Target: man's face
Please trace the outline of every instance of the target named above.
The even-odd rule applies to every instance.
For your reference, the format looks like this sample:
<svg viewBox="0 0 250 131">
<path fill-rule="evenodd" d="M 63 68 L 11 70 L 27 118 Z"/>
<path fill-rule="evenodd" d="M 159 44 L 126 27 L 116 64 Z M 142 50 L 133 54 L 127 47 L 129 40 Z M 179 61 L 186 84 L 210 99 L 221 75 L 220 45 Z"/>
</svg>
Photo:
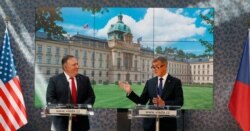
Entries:
<svg viewBox="0 0 250 131">
<path fill-rule="evenodd" d="M 155 61 L 157 62 L 153 62 L 151 67 L 153 71 L 156 76 L 160 76 L 161 77 L 165 75 L 167 71 L 167 65 L 166 64 L 161 62 L 162 61 Z"/>
<path fill-rule="evenodd" d="M 79 67 L 78 62 L 76 58 L 69 58 L 65 64 L 64 67 L 64 71 L 71 77 L 73 77 L 77 75 L 78 73 L 78 71 Z"/>
</svg>

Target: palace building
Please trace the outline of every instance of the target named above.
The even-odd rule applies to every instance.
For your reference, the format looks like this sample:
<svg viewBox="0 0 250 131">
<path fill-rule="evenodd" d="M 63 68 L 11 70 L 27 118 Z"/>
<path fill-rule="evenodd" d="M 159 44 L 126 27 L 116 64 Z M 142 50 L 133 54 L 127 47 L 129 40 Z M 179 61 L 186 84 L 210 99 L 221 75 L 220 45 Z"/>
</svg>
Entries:
<svg viewBox="0 0 250 131">
<path fill-rule="evenodd" d="M 147 80 L 153 77 L 153 73 L 151 70 L 151 63 L 154 57 L 160 56 L 154 53 L 152 49 L 143 47 L 140 42 L 134 43 L 133 41 L 133 35 L 130 29 L 122 20 L 122 16 L 121 13 L 118 17 L 118 21 L 109 28 L 107 35 L 108 35 L 107 39 L 103 39 L 77 34 L 70 37 L 66 37 L 62 39 L 56 38 L 55 36 L 50 39 L 48 39 L 45 33 L 37 32 L 36 35 L 36 65 L 38 66 L 37 70 L 48 80 L 51 76 L 62 72 L 61 61 L 62 57 L 68 54 L 75 55 L 78 59 L 80 68 L 79 71 L 81 74 L 89 76 L 92 81 L 99 84 L 106 83 L 114 83 L 120 80 L 125 81 L 129 81 L 133 83 L 143 83 Z M 181 79 L 183 83 L 213 83 L 213 58 L 186 59 L 180 59 L 172 57 L 168 57 L 168 70 L 171 75 Z"/>
</svg>

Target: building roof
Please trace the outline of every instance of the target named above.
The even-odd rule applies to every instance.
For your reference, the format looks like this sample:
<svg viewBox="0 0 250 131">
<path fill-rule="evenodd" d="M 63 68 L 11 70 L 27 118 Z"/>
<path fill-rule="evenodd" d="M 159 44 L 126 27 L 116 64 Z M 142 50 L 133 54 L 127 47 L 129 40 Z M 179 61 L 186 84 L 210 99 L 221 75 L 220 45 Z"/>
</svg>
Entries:
<svg viewBox="0 0 250 131">
<path fill-rule="evenodd" d="M 117 23 L 111 25 L 111 26 L 108 31 L 108 34 L 112 32 L 119 31 L 117 32 L 131 33 L 131 31 L 130 27 L 129 27 L 125 24 L 123 23 L 122 19 L 123 17 L 121 13 L 119 16 L 118 14 L 118 19 Z"/>
</svg>

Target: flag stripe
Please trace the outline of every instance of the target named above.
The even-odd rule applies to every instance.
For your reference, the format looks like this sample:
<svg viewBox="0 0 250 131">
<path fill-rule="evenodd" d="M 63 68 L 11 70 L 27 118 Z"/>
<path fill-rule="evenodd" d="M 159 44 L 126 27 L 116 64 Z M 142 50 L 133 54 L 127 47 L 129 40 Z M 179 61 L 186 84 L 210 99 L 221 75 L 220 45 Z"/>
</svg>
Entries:
<svg viewBox="0 0 250 131">
<path fill-rule="evenodd" d="M 0 124 L 1 122 L 0 127 L 0 131 L 10 131 L 10 129 L 5 122 L 5 121 L 1 114 L 3 113 L 1 113 L 0 116 Z M 0 113 L 1 111 L 2 112 L 2 108 L 0 106 Z"/>
<path fill-rule="evenodd" d="M 247 85 L 239 81 L 236 81 L 234 87 L 237 87 L 233 89 L 232 96 L 230 97 L 235 98 L 230 101 L 229 106 L 230 111 L 234 117 L 243 129 L 248 129 L 248 131 L 250 130 L 250 111 L 250 106 L 249 97 L 248 99 L 247 95 L 250 95 L 250 85 Z M 240 94 L 241 94 L 241 97 L 238 97 L 236 96 Z"/>
<path fill-rule="evenodd" d="M 26 117 L 27 117 L 26 115 L 26 111 L 24 101 L 22 96 L 22 92 L 20 86 L 21 88 L 20 83 L 18 78 L 17 80 L 17 76 L 15 77 L 9 82 L 10 86 L 10 89 L 11 87 L 13 91 L 14 91 L 18 98 L 17 97 L 16 103 L 17 103 L 19 107 L 22 111 L 25 116 Z M 17 89 L 19 90 L 14 90 Z"/>
<path fill-rule="evenodd" d="M 18 125 L 15 120 L 12 114 L 10 113 L 8 112 L 10 112 L 4 103 L 1 97 L 0 98 L 0 110 L 1 114 L 3 117 L 6 124 L 6 125 L 3 126 L 8 126 L 11 130 L 12 131 L 16 130 L 17 128 L 18 130 Z"/>
<path fill-rule="evenodd" d="M 16 75 L 14 78 L 13 76 L 13 78 L 10 82 L 9 80 L 9 84 L 15 86 L 15 88 L 13 88 L 15 92 L 16 93 L 19 100 L 22 101 L 23 104 L 22 91 L 20 87 L 20 83 L 18 78 L 17 77 Z"/>
<path fill-rule="evenodd" d="M 20 118 L 18 114 L 15 109 L 17 108 L 13 108 L 12 104 L 8 101 L 8 99 L 5 94 L 4 94 L 2 90 L 0 90 L 0 94 L 2 98 L 4 103 L 9 109 L 11 114 L 13 114 L 14 118 L 18 118 L 17 123 L 20 125 L 24 124 L 22 122 L 21 120 L 20 122 Z"/>
<path fill-rule="evenodd" d="M 7 96 L 8 100 L 4 102 L 8 102 L 7 101 L 11 103 L 12 106 L 14 106 L 14 108 L 16 111 L 17 112 L 13 112 L 11 113 L 15 116 L 15 114 L 18 114 L 18 117 L 15 117 L 17 121 L 19 123 L 20 120 L 21 120 L 23 124 L 26 124 L 27 122 L 26 116 L 25 109 L 24 105 L 21 103 L 19 99 L 17 99 L 17 95 L 15 93 L 12 88 L 15 88 L 15 85 L 11 86 L 7 83 L 6 82 L 6 87 L 4 86 L 2 86 L 3 91 L 6 96 Z M 19 119 L 17 118 L 21 118 Z M 7 106 L 8 108 L 8 105 Z"/>
</svg>

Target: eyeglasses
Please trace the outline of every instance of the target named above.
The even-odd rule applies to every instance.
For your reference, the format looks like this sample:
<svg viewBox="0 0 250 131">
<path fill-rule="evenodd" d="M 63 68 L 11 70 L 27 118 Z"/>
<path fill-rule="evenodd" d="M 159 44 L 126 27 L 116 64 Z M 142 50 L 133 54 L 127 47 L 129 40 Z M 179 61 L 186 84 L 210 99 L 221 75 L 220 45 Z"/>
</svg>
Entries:
<svg viewBox="0 0 250 131">
<path fill-rule="evenodd" d="M 151 69 L 156 70 L 154 69 L 159 69 L 165 65 L 161 65 L 159 66 L 151 66 Z"/>
</svg>

